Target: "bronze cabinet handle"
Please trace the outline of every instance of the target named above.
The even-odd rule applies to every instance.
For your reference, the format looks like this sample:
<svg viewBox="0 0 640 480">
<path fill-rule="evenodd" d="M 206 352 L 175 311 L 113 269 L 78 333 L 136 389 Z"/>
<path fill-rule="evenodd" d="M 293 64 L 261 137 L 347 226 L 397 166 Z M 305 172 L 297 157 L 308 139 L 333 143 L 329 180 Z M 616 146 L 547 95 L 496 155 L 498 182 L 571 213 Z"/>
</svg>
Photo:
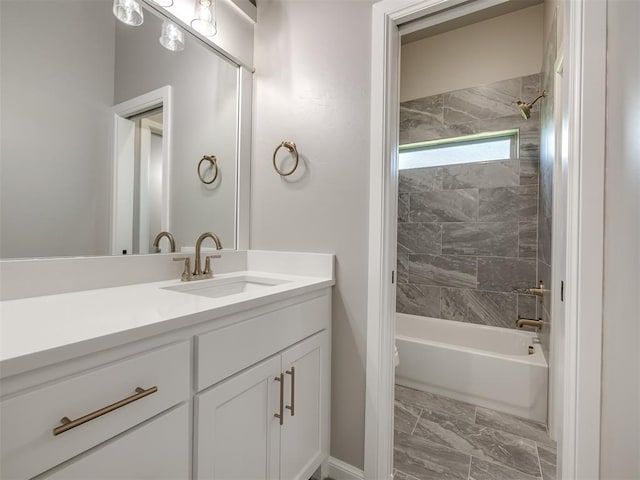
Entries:
<svg viewBox="0 0 640 480">
<path fill-rule="evenodd" d="M 56 436 L 67 431 L 101 416 L 111 412 L 124 406 L 154 393 L 158 391 L 157 385 L 145 390 L 140 387 L 135 388 L 136 393 L 126 398 L 107 406 L 81 417 L 75 420 L 71 420 L 65 416 L 59 421 L 63 424 L 53 429 L 53 435 Z"/>
<path fill-rule="evenodd" d="M 281 373 L 280 375 L 274 378 L 274 380 L 280 382 L 279 391 L 280 391 L 279 412 L 274 414 L 274 417 L 279 419 L 279 424 L 282 426 L 284 422 L 284 374 Z"/>
<path fill-rule="evenodd" d="M 290 404 L 285 407 L 286 409 L 290 410 L 291 414 L 291 416 L 294 416 L 295 412 L 295 367 L 292 366 L 291 369 L 286 371 L 286 375 L 287 374 L 291 376 L 291 389 Z"/>
</svg>

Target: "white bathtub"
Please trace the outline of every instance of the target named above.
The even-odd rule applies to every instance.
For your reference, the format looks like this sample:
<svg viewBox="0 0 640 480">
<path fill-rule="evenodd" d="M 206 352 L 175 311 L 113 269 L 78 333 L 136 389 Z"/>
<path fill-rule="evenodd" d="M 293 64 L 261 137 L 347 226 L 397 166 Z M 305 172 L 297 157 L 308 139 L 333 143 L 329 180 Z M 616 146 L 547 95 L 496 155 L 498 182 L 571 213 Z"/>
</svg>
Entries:
<svg viewBox="0 0 640 480">
<path fill-rule="evenodd" d="M 547 388 L 548 366 L 540 345 L 533 343 L 534 333 L 517 330 L 458 322 L 398 313 L 396 317 L 396 343 L 398 348 L 400 363 L 396 370 L 396 383 L 405 386 L 446 396 L 515 415 L 546 423 L 547 417 Z M 534 348 L 534 354 L 528 354 L 528 348 L 531 344 Z"/>
</svg>

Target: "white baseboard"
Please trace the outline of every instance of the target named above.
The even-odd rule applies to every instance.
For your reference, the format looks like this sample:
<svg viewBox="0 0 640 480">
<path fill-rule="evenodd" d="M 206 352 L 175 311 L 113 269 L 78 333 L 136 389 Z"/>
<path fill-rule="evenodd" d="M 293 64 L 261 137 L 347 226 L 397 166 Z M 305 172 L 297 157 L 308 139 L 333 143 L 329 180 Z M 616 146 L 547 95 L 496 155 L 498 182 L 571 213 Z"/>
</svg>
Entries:
<svg viewBox="0 0 640 480">
<path fill-rule="evenodd" d="M 364 471 L 353 466 L 334 457 L 330 457 L 328 462 L 329 464 L 329 476 L 334 480 L 364 480 Z"/>
</svg>

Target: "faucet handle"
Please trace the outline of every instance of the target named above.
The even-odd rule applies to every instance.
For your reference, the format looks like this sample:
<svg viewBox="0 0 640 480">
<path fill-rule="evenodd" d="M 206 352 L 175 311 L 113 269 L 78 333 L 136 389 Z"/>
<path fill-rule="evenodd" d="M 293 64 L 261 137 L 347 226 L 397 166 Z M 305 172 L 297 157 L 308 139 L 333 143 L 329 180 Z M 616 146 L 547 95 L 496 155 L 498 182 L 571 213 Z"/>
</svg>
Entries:
<svg viewBox="0 0 640 480">
<path fill-rule="evenodd" d="M 192 275 L 190 269 L 191 269 L 190 264 L 190 257 L 186 256 L 188 257 L 175 257 L 174 256 L 173 261 L 184 261 L 184 270 L 181 276 L 181 281 L 187 281 L 191 280 Z"/>
<path fill-rule="evenodd" d="M 205 257 L 205 267 L 203 273 L 204 274 L 212 274 L 211 265 L 210 259 L 215 258 L 221 258 L 221 255 L 208 255 L 206 256 Z"/>
</svg>

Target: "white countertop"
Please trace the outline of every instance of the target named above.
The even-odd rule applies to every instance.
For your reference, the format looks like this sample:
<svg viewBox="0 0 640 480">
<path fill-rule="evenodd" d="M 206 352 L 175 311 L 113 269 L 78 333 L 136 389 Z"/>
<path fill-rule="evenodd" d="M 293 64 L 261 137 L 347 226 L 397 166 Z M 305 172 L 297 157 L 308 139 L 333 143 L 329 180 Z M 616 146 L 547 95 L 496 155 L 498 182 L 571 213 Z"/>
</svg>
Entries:
<svg viewBox="0 0 640 480">
<path fill-rule="evenodd" d="M 269 272 L 243 271 L 216 275 L 216 279 L 231 278 L 244 275 L 256 275 L 287 281 L 278 285 L 272 285 L 259 291 L 234 294 L 219 298 L 213 298 L 163 289 L 168 286 L 181 285 L 179 280 L 146 283 L 11 300 L 0 302 L 0 379 L 12 375 L 53 363 L 144 338 L 260 306 L 330 286 L 336 282 L 330 277 L 309 277 Z M 203 280 L 188 283 L 207 282 Z"/>
</svg>

